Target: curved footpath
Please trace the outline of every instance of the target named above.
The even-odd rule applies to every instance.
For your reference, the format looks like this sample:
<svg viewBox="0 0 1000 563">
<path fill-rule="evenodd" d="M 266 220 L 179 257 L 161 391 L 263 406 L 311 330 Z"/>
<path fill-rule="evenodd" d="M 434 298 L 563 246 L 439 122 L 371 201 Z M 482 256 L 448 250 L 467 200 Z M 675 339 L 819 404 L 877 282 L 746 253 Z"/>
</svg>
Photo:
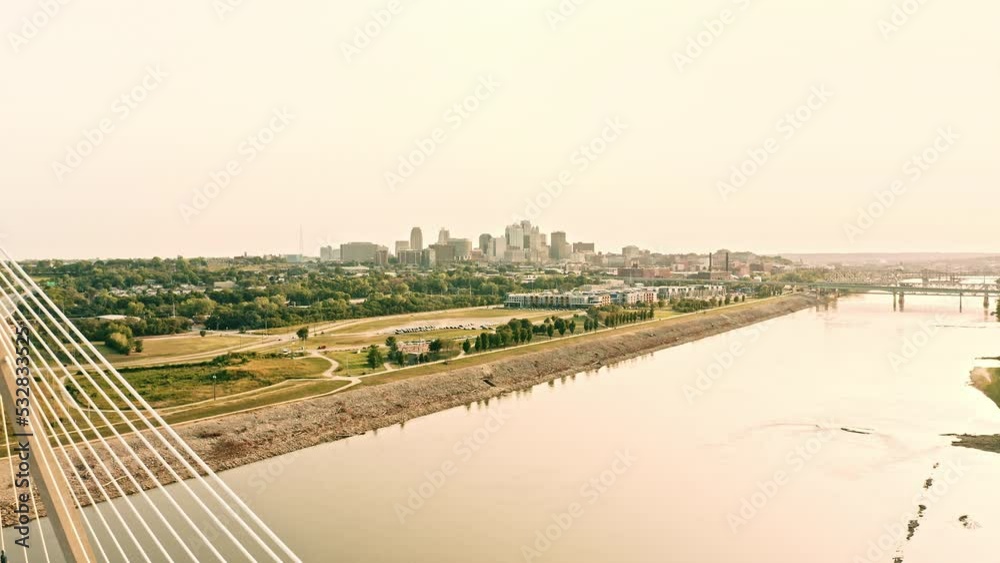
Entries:
<svg viewBox="0 0 1000 563">
<path fill-rule="evenodd" d="M 475 365 L 383 384 L 298 402 L 278 405 L 179 426 L 175 429 L 211 467 L 218 471 L 229 469 L 401 423 L 411 419 L 468 403 L 492 398 L 566 376 L 597 368 L 789 314 L 817 305 L 816 298 L 795 294 L 729 309 L 723 309 L 669 319 L 659 323 L 627 326 L 549 348 Z M 0 474 L 0 502 L 4 502 L 11 491 L 9 480 Z M 127 440 L 140 452 L 139 441 L 133 436 Z M 166 475 L 157 475 L 164 484 L 172 480 Z M 124 486 L 127 493 L 138 492 Z M 145 489 L 153 484 L 142 482 Z M 7 525 L 7 511 L 2 514 Z"/>
</svg>

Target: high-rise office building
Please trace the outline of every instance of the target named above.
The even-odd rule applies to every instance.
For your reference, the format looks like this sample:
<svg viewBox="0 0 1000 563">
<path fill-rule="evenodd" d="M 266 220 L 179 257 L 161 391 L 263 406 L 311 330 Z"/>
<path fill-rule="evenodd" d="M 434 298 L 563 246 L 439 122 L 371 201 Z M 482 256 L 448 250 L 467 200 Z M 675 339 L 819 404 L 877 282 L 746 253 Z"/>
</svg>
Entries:
<svg viewBox="0 0 1000 563">
<path fill-rule="evenodd" d="M 483 254 L 488 254 L 489 252 L 491 242 L 493 239 L 492 235 L 485 233 L 480 235 L 479 240 L 479 249 L 485 253 Z"/>
<path fill-rule="evenodd" d="M 395 241 L 395 250 L 394 254 L 398 257 L 400 256 L 402 252 L 410 249 L 410 241 Z"/>
<path fill-rule="evenodd" d="M 448 229 L 443 228 L 439 230 L 438 244 L 442 245 L 447 244 L 450 239 L 450 233 Z"/>
<path fill-rule="evenodd" d="M 410 249 L 420 251 L 418 250 L 423 250 L 423 245 L 422 232 L 419 227 L 415 227 L 411 230 L 410 239 Z"/>
<path fill-rule="evenodd" d="M 558 231 L 551 234 L 550 257 L 555 260 L 562 260 L 570 258 L 570 254 L 572 253 L 572 247 L 567 241 L 567 236 L 565 232 Z"/>
<path fill-rule="evenodd" d="M 511 250 L 520 250 L 524 248 L 524 230 L 521 224 L 513 224 L 505 228 L 506 247 Z"/>
<path fill-rule="evenodd" d="M 472 242 L 468 239 L 449 239 L 447 245 L 454 249 L 454 261 L 467 261 L 471 259 L 472 251 L 473 247 Z"/>
<path fill-rule="evenodd" d="M 434 252 L 434 261 L 435 265 L 445 265 L 454 262 L 456 258 L 455 248 L 449 244 L 436 244 L 428 246 Z"/>
<path fill-rule="evenodd" d="M 363 242 L 351 242 L 353 243 L 342 244 L 340 249 L 341 259 L 344 262 L 373 263 L 380 263 L 380 256 L 379 251 L 383 250 L 387 253 L 387 248 L 373 243 Z"/>
</svg>

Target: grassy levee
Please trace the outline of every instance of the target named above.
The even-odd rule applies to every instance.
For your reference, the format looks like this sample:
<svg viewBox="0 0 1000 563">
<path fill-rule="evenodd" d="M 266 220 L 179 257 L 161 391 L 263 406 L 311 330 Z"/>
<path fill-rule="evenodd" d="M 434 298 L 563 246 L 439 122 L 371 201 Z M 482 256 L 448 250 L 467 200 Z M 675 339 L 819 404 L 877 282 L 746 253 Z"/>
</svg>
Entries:
<svg viewBox="0 0 1000 563">
<path fill-rule="evenodd" d="M 668 310 L 659 310 L 653 320 L 635 324 L 621 326 L 613 329 L 603 328 L 597 331 L 572 335 L 568 333 L 563 336 L 556 335 L 551 338 L 542 336 L 531 343 L 484 353 L 473 353 L 451 361 L 408 368 L 363 378 L 362 386 L 373 386 L 447 371 L 460 368 L 475 366 L 497 361 L 507 360 L 538 352 L 549 350 L 565 345 L 585 342 L 616 335 L 625 335 L 659 326 L 666 321 L 673 321 L 696 315 L 702 318 L 709 318 L 733 312 L 762 303 L 764 301 L 751 301 L 696 313 L 681 314 Z"/>
</svg>

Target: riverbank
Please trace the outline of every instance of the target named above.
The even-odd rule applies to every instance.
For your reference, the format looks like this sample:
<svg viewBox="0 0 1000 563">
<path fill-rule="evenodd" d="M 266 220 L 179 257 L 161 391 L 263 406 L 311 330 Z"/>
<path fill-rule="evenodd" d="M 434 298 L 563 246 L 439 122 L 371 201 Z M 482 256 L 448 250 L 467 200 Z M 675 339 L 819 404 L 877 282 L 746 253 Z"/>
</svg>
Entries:
<svg viewBox="0 0 1000 563">
<path fill-rule="evenodd" d="M 983 393 L 1000 407 L 1000 368 L 987 368 L 977 367 L 970 374 L 971 385 Z M 1000 435 L 987 435 L 983 436 L 961 435 L 954 444 L 955 446 L 964 447 L 995 453 L 1000 453 Z"/>
<path fill-rule="evenodd" d="M 350 437 L 472 402 L 486 400 L 569 375 L 597 368 L 793 313 L 814 306 L 816 299 L 803 295 L 790 295 L 784 297 L 598 333 L 589 338 L 571 340 L 562 345 L 438 373 L 356 388 L 348 392 L 177 426 L 177 433 L 216 471 L 231 469 L 314 446 Z M 0 491 L 6 501 L 11 491 L 10 482 L 0 477 Z M 126 481 L 121 483 L 127 494 L 138 492 Z M 129 437 L 128 442 L 141 452 L 137 437 Z M 157 475 L 164 484 L 172 480 L 166 475 Z M 106 475 L 98 475 L 99 480 L 107 482 Z M 87 463 L 92 467 L 98 465 L 92 459 Z M 113 469 L 115 479 L 122 474 Z"/>
</svg>

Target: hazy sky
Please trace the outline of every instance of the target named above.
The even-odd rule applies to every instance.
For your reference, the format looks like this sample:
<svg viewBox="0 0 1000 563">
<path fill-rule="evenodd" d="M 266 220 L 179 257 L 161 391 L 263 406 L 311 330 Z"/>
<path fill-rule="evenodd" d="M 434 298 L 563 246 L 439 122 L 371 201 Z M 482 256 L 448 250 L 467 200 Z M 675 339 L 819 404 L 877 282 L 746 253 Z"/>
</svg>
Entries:
<svg viewBox="0 0 1000 563">
<path fill-rule="evenodd" d="M 368 239 L 390 246 L 419 224 L 427 242 L 444 226 L 455 236 L 476 238 L 530 212 L 545 231 L 561 230 L 611 251 L 630 243 L 668 253 L 724 247 L 762 251 L 994 251 L 995 245 L 1000 82 L 1000 4 L 993 0 L 908 0 L 692 0 L 663 2 L 632 0 L 413 0 L 347 2 L 236 0 L 111 1 L 8 0 L 0 4 L 0 103 L 2 139 L 0 242 L 20 257 L 195 256 L 297 252 L 301 224 L 308 255 L 324 244 Z M 750 174 L 742 186 L 721 187 L 741 164 Z M 411 173 L 399 166 L 420 143 L 432 155 L 416 155 Z M 542 187 L 561 175 L 568 181 L 551 196 Z M 214 174 L 226 188 L 206 188 Z M 858 218 L 862 207 L 878 217 Z"/>
</svg>

